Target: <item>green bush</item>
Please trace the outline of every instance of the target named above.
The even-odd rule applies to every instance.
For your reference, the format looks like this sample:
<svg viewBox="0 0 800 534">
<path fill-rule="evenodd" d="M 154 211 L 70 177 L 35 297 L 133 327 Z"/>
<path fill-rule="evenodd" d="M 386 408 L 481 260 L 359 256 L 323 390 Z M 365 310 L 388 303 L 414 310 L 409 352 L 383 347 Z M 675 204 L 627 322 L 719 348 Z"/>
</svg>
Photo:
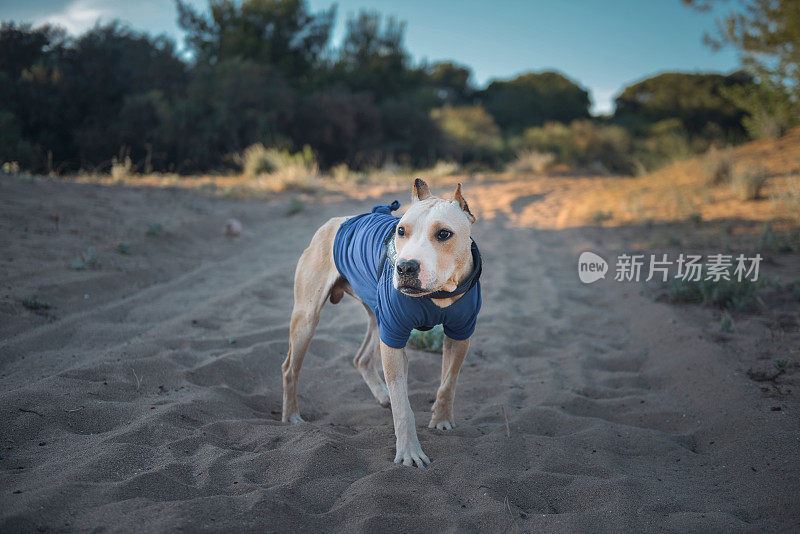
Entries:
<svg viewBox="0 0 800 534">
<path fill-rule="evenodd" d="M 635 174 L 637 167 L 631 155 L 632 147 L 631 135 L 622 127 L 614 125 L 603 125 L 587 120 L 579 120 L 567 125 L 560 123 L 548 123 L 541 127 L 528 128 L 523 135 L 523 142 L 530 150 L 553 154 L 556 162 L 579 168 L 599 170 L 605 172 L 624 174 Z"/>
<path fill-rule="evenodd" d="M 431 110 L 431 117 L 443 132 L 450 143 L 450 149 L 460 161 L 473 161 L 496 162 L 502 153 L 504 145 L 499 129 L 493 118 L 481 105 L 455 107 L 447 106 Z"/>
<path fill-rule="evenodd" d="M 649 171 L 655 170 L 680 159 L 691 157 L 695 152 L 692 148 L 689 135 L 678 119 L 666 119 L 657 122 L 647 127 L 642 136 L 638 138 L 634 144 L 633 156 L 643 169 Z"/>
</svg>

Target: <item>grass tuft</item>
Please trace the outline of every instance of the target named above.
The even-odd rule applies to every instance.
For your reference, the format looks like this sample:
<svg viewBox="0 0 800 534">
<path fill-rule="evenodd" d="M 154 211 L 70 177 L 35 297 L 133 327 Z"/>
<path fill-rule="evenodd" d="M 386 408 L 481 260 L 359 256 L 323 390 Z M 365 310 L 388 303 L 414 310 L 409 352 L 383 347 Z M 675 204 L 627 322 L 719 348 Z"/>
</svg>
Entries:
<svg viewBox="0 0 800 534">
<path fill-rule="evenodd" d="M 427 331 L 412 330 L 409 342 L 415 349 L 431 352 L 439 352 L 442 350 L 444 339 L 444 334 L 442 325 L 438 325 Z"/>
<path fill-rule="evenodd" d="M 613 219 L 613 212 L 599 210 L 592 213 L 591 218 L 592 222 L 596 224 L 601 224 L 606 221 Z"/>
<path fill-rule="evenodd" d="M 750 311 L 756 308 L 755 298 L 757 291 L 771 284 L 770 280 L 764 277 L 755 282 L 748 279 L 738 281 L 734 278 L 732 266 L 728 271 L 731 280 L 705 280 L 707 273 L 704 268 L 700 281 L 692 281 L 681 279 L 674 279 L 667 283 L 659 297 L 673 303 L 700 303 L 738 312 Z"/>
<path fill-rule="evenodd" d="M 306 210 L 306 206 L 305 202 L 301 199 L 297 197 L 293 197 L 290 201 L 285 213 L 288 216 L 292 216 L 303 212 Z"/>
<path fill-rule="evenodd" d="M 96 249 L 94 246 L 89 246 L 83 253 L 72 261 L 70 265 L 71 268 L 77 270 L 82 270 L 92 268 L 96 266 L 98 257 Z"/>
<path fill-rule="evenodd" d="M 41 301 L 36 298 L 32 298 L 30 299 L 26 299 L 22 301 L 22 305 L 26 308 L 34 311 L 50 309 L 51 305 L 47 302 Z"/>
</svg>

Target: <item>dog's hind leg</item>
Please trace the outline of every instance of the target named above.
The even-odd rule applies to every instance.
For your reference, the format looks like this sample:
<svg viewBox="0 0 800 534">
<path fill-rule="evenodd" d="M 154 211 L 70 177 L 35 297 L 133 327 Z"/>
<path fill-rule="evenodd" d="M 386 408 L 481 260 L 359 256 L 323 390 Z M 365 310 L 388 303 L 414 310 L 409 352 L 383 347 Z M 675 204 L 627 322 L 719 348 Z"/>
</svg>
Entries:
<svg viewBox="0 0 800 534">
<path fill-rule="evenodd" d="M 301 366 L 317 325 L 322 307 L 331 294 L 331 290 L 340 278 L 332 257 L 332 243 L 337 229 L 345 218 L 336 218 L 330 220 L 317 231 L 308 247 L 301 256 L 296 268 L 294 286 L 294 305 L 290 322 L 290 339 L 288 355 L 282 365 L 283 385 L 283 399 L 282 420 L 297 423 L 304 422 L 299 413 L 297 401 L 297 385 Z"/>
<path fill-rule="evenodd" d="M 379 342 L 379 335 L 376 317 L 370 308 L 362 302 L 369 318 L 369 323 L 365 337 L 353 361 L 374 396 L 383 407 L 390 407 L 389 390 L 380 375 L 378 364 L 380 355 Z"/>
</svg>

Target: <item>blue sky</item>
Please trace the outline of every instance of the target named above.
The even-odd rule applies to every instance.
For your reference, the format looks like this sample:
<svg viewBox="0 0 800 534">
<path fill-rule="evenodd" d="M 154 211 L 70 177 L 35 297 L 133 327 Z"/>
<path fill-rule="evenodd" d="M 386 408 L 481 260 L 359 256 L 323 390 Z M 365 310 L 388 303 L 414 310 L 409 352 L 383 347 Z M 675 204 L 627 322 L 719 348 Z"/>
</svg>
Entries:
<svg viewBox="0 0 800 534">
<path fill-rule="evenodd" d="M 702 43 L 703 31 L 712 29 L 719 12 L 699 13 L 683 6 L 679 0 L 507 0 L 503 1 L 447 0 L 339 0 L 334 42 L 340 41 L 347 16 L 363 9 L 373 9 L 407 22 L 406 45 L 416 60 L 453 60 L 473 68 L 475 84 L 482 85 L 495 78 L 506 78 L 530 70 L 557 69 L 590 90 L 595 113 L 610 112 L 613 108 L 613 99 L 626 85 L 665 70 L 729 72 L 738 66 L 737 54 L 729 48 L 715 53 Z M 172 0 L 0 0 L 0 19 L 21 22 L 57 22 L 77 33 L 93 25 L 96 20 L 107 21 L 117 18 L 136 28 L 153 33 L 168 33 L 182 44 L 182 35 L 176 24 L 176 8 Z M 327 0 L 308 0 L 312 11 L 324 9 L 334 3 Z M 207 0 L 189 0 L 199 8 L 207 6 Z"/>
</svg>

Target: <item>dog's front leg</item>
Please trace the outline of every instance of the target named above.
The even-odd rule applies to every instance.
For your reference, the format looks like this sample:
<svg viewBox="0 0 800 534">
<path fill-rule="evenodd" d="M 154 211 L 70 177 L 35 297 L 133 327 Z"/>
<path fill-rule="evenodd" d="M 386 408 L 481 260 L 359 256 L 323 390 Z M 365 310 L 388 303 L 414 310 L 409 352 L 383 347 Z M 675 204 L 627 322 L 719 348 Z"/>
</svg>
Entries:
<svg viewBox="0 0 800 534">
<path fill-rule="evenodd" d="M 404 349 L 396 349 L 388 346 L 381 341 L 380 348 L 385 377 L 389 392 L 396 439 L 396 456 L 393 462 L 409 466 L 416 465 L 423 469 L 430 461 L 421 448 L 417 435 L 414 415 L 408 397 L 407 383 L 408 367 L 408 360 Z"/>
<path fill-rule="evenodd" d="M 437 393 L 436 400 L 433 406 L 431 419 L 429 423 L 429 428 L 436 428 L 442 430 L 451 430 L 455 425 L 453 415 L 453 403 L 458 376 L 469 347 L 469 339 L 463 340 L 455 340 L 446 337 L 444 342 L 443 353 L 441 383 Z"/>
</svg>

